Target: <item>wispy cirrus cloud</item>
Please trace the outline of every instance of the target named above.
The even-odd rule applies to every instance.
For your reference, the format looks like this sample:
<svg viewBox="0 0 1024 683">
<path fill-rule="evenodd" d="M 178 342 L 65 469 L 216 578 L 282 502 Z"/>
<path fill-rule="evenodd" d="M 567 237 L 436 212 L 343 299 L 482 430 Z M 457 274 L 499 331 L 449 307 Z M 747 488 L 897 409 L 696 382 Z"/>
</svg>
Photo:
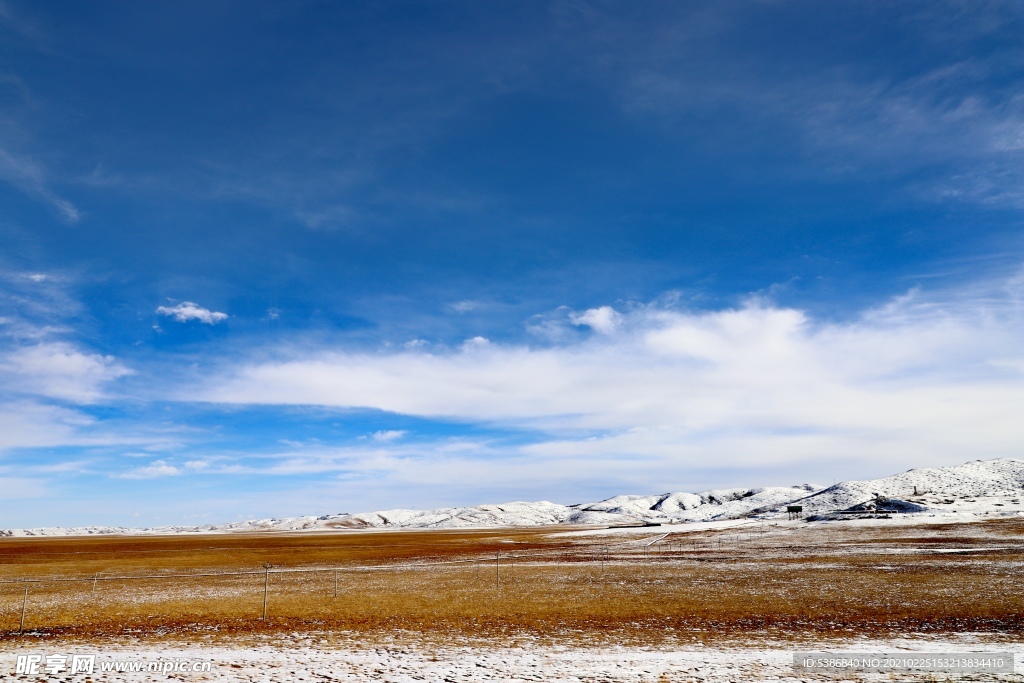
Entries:
<svg viewBox="0 0 1024 683">
<path fill-rule="evenodd" d="M 777 146 L 791 146 L 787 174 L 844 178 L 857 175 L 895 179 L 903 191 L 931 201 L 953 200 L 1015 208 L 1024 207 L 1024 144 L 1024 100 L 1020 75 L 1024 61 L 1008 36 L 1019 31 L 1024 15 L 1015 3 L 996 3 L 986 7 L 940 2 L 920 6 L 893 6 L 882 21 L 899 37 L 894 53 L 878 59 L 866 57 L 873 46 L 871 34 L 845 36 L 861 49 L 814 47 L 815 59 L 786 56 L 777 74 L 767 75 L 759 65 L 761 59 L 777 59 L 788 51 L 774 46 L 743 47 L 704 64 L 699 52 L 719 48 L 719 41 L 730 41 L 754 12 L 739 12 L 727 5 L 688 13 L 686 22 L 668 21 L 641 42 L 633 35 L 628 52 L 619 44 L 601 66 L 616 76 L 623 108 L 632 116 L 675 122 L 725 111 L 742 123 L 738 131 L 756 145 L 763 142 L 754 131 L 771 127 Z M 798 11 L 800 2 L 763 15 L 774 21 Z M 821 16 L 823 33 L 840 30 L 832 17 Z M 897 56 L 913 52 L 915 59 L 905 63 Z M 797 40 L 794 55 L 809 46 Z"/>
<path fill-rule="evenodd" d="M 84 435 L 95 422 L 92 418 L 78 411 L 62 407 L 50 405 L 33 400 L 17 400 L 7 399 L 4 403 L 0 403 L 0 451 L 18 448 L 48 447 L 86 442 L 89 438 Z"/>
<path fill-rule="evenodd" d="M 907 176 L 901 185 L 922 198 L 939 201 L 951 199 L 1019 208 L 1024 206 L 1024 177 L 1019 170 L 1024 163 L 1024 98 L 1018 95 L 997 99 L 974 94 L 969 86 L 945 95 L 940 82 L 958 79 L 958 68 L 946 68 L 901 82 L 854 80 L 842 72 L 811 78 L 790 91 L 752 84 L 697 96 L 697 100 L 726 100 L 736 107 L 794 125 L 802 143 L 802 155 L 815 168 L 837 178 L 866 170 L 891 176 Z M 676 98 L 692 106 L 693 91 L 707 86 L 677 83 L 667 76 L 650 76 L 633 86 L 642 93 L 643 111 L 670 111 Z M 913 177 L 923 171 L 926 177 Z"/>
<path fill-rule="evenodd" d="M 74 224 L 80 220 L 80 212 L 72 202 L 59 195 L 52 189 L 41 164 L 31 158 L 14 154 L 0 146 L 0 178 L 29 196 L 50 206 L 66 224 Z"/>
<path fill-rule="evenodd" d="M 983 95 L 961 82 L 978 66 L 961 62 L 900 83 L 842 83 L 823 89 L 821 100 L 807 105 L 801 120 L 811 155 L 825 163 L 885 166 L 888 173 L 944 168 L 938 176 L 930 171 L 924 179 L 909 181 L 908 187 L 926 199 L 939 200 L 949 199 L 1024 208 L 1024 130 L 1024 97 L 1017 95 L 1000 98 Z M 949 82 L 961 84 L 955 89 Z"/>
</svg>

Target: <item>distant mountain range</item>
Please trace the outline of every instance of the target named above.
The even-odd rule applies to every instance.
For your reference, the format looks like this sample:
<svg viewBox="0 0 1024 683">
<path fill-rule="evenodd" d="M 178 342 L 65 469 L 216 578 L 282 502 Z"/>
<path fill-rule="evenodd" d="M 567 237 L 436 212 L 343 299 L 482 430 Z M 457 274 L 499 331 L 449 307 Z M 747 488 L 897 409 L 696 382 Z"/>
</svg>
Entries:
<svg viewBox="0 0 1024 683">
<path fill-rule="evenodd" d="M 69 528 L 57 527 L 0 531 L 0 535 L 19 536 L 204 533 L 220 532 L 497 527 L 507 526 L 660 524 L 725 520 L 747 517 L 774 518 L 786 515 L 787 506 L 801 506 L 801 518 L 832 519 L 891 510 L 904 514 L 960 516 L 1024 514 L 1024 460 L 1005 458 L 947 467 L 914 469 L 881 479 L 843 482 L 827 488 L 812 486 L 722 489 L 695 493 L 669 493 L 658 495 L 620 495 L 596 503 L 565 505 L 548 502 L 518 502 L 426 510 L 396 509 L 362 513 L 255 520 L 225 524 L 139 528 L 89 526 Z"/>
</svg>

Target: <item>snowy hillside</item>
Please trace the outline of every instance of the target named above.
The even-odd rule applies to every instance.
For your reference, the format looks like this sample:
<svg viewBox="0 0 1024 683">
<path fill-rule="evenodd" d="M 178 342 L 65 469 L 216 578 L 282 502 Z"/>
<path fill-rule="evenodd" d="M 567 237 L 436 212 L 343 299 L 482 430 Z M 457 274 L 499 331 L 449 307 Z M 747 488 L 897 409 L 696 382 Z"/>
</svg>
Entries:
<svg viewBox="0 0 1024 683">
<path fill-rule="evenodd" d="M 445 508 L 421 511 L 400 509 L 321 518 L 322 522 L 348 528 L 450 528 L 492 526 L 530 526 L 563 523 L 570 514 L 570 508 L 563 505 L 543 501 L 539 502 L 516 502 L 497 505 L 486 505 L 458 508 Z"/>
<path fill-rule="evenodd" d="M 549 502 L 516 502 L 465 507 L 422 510 L 397 509 L 360 513 L 258 520 L 216 525 L 158 527 L 135 529 L 102 527 L 15 529 L 0 534 L 22 536 L 228 532 L 253 531 L 304 531 L 308 530 L 429 528 L 442 529 L 476 527 L 532 526 L 557 524 L 598 525 L 687 522 L 744 517 L 757 508 L 782 505 L 818 489 L 809 485 L 794 487 L 714 490 L 696 494 L 678 493 L 645 496 L 631 495 L 617 496 L 597 503 L 566 506 Z"/>
<path fill-rule="evenodd" d="M 792 503 L 803 507 L 804 515 L 819 514 L 848 509 L 871 501 L 879 496 L 893 501 L 892 506 L 898 506 L 901 500 L 933 511 L 975 513 L 981 512 L 1024 511 L 1024 461 L 1006 458 L 986 461 L 974 461 L 951 467 L 915 469 L 880 479 L 842 482 Z M 780 511 L 766 506 L 756 512 Z"/>
<path fill-rule="evenodd" d="M 819 489 L 809 484 L 797 487 L 777 487 L 750 489 L 732 489 L 714 490 L 696 494 L 688 493 L 675 493 L 652 496 L 617 496 L 598 503 L 574 507 L 581 513 L 595 512 L 632 517 L 652 522 L 707 521 L 714 519 L 745 516 L 756 508 L 780 506 L 804 496 Z"/>
<path fill-rule="evenodd" d="M 14 529 L 0 535 L 27 536 L 278 531 L 492 527 L 567 524 L 604 525 L 699 522 L 755 516 L 768 518 L 785 515 L 786 505 L 802 505 L 804 517 L 871 505 L 881 496 L 885 506 L 931 514 L 973 515 L 977 514 L 1024 513 L 1024 460 L 1000 459 L 987 461 L 976 461 L 953 467 L 915 469 L 881 479 L 845 482 L 823 489 L 812 486 L 725 489 L 693 493 L 670 493 L 658 495 L 621 495 L 594 503 L 567 506 L 549 502 L 521 502 L 426 510 L 397 509 L 362 513 L 255 520 L 229 524 L 132 529 L 113 527 Z"/>
</svg>

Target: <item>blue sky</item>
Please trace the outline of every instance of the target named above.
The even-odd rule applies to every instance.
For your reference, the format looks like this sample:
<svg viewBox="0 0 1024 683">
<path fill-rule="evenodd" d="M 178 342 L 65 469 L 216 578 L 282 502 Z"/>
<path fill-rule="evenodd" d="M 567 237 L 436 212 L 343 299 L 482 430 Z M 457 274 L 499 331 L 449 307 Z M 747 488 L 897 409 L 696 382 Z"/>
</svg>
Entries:
<svg viewBox="0 0 1024 683">
<path fill-rule="evenodd" d="M 0 526 L 155 524 L 533 499 L 571 503 L 614 495 L 881 476 L 904 468 L 1021 455 L 1024 403 L 1024 8 L 1017 2 L 256 2 L 0 2 Z"/>
</svg>

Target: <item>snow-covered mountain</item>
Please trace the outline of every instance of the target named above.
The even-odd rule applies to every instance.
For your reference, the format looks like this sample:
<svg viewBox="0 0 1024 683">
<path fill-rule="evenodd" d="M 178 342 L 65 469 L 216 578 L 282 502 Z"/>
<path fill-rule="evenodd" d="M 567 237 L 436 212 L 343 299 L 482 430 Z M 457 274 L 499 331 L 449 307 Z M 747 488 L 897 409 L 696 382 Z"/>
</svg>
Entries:
<svg viewBox="0 0 1024 683">
<path fill-rule="evenodd" d="M 573 506 L 576 511 L 565 521 L 577 523 L 600 523 L 601 515 L 613 515 L 653 522 L 708 521 L 714 519 L 742 517 L 759 508 L 771 508 L 784 505 L 788 502 L 803 497 L 821 489 L 810 484 L 792 487 L 776 487 L 749 489 L 729 489 L 713 490 L 700 493 L 674 493 L 651 496 L 621 495 L 594 504 Z M 596 521 L 592 522 L 583 521 L 591 518 Z"/>
<path fill-rule="evenodd" d="M 915 469 L 880 479 L 844 482 L 827 488 L 811 486 L 724 489 L 693 493 L 670 493 L 658 495 L 621 495 L 591 504 L 564 505 L 548 502 L 523 502 L 425 510 L 394 509 L 374 512 L 259 520 L 213 525 L 142 528 L 96 527 L 17 529 L 0 531 L 0 535 L 17 536 L 235 532 L 363 529 L 450 528 L 552 525 L 556 524 L 601 525 L 698 522 L 751 517 L 771 518 L 786 514 L 787 505 L 801 505 L 803 516 L 827 516 L 842 510 L 869 509 L 877 505 L 910 513 L 973 515 L 978 514 L 1024 514 L 1024 460 L 1006 459 L 975 461 L 952 467 Z"/>
<path fill-rule="evenodd" d="M 887 477 L 871 480 L 842 482 L 790 503 L 802 506 L 804 515 L 823 514 L 848 509 L 881 498 L 885 507 L 921 507 L 920 511 L 977 513 L 982 512 L 1024 511 L 1024 460 L 1005 458 L 985 461 L 972 461 L 959 466 L 915 469 Z M 769 505 L 753 512 L 766 513 L 775 511 Z"/>
</svg>

